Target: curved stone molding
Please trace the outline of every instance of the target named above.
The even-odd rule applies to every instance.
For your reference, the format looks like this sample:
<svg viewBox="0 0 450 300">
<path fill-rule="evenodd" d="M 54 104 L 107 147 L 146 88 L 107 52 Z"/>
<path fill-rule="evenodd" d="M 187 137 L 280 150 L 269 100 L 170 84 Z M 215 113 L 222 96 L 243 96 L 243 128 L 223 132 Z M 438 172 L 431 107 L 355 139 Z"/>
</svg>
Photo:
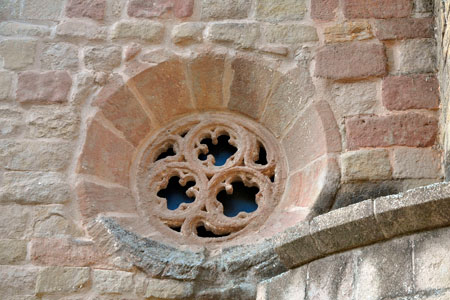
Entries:
<svg viewBox="0 0 450 300">
<path fill-rule="evenodd" d="M 83 148 L 78 160 L 76 192 L 81 216 L 92 238 L 106 253 L 118 255 L 144 271 L 151 277 L 162 277 L 177 280 L 197 280 L 197 295 L 233 295 L 238 285 L 243 294 L 254 295 L 256 280 L 262 280 L 286 270 L 274 248 L 273 237 L 301 221 L 329 210 L 339 184 L 340 170 L 335 153 L 341 152 L 341 136 L 332 112 L 325 101 L 313 101 L 314 88 L 309 70 L 300 63 L 287 71 L 274 61 L 241 53 L 234 55 L 211 51 L 188 57 L 168 56 L 167 60 L 151 65 L 133 66 L 123 72 L 132 76 L 125 82 L 119 77 L 113 77 L 92 102 L 95 114 L 88 122 Z M 281 168 L 264 169 L 250 162 L 256 158 L 253 148 L 242 157 L 246 167 L 250 166 L 268 178 L 258 180 L 258 187 L 263 190 L 263 181 L 268 184 L 272 180 L 280 184 L 279 191 L 272 192 L 258 204 L 269 203 L 271 213 L 264 213 L 261 222 L 250 223 L 244 232 L 208 242 L 171 237 L 166 232 L 144 220 L 158 215 L 153 213 L 144 215 L 139 197 L 141 190 L 135 183 L 146 174 L 134 172 L 147 148 L 162 147 L 149 155 L 150 160 L 168 150 L 169 146 L 154 139 L 169 125 L 184 119 L 203 115 L 211 118 L 228 115 L 230 119 L 223 126 L 233 128 L 234 123 L 251 129 L 252 134 L 243 138 L 254 147 L 254 140 L 270 134 L 272 142 L 268 143 L 266 137 L 261 140 L 266 148 L 268 162 L 274 161 Z M 210 223 L 205 228 L 220 236 L 223 228 L 215 227 Z M 206 171 L 206 181 L 214 179 L 218 170 Z M 249 175 L 241 170 L 241 179 L 249 184 Z M 193 143 L 191 151 L 197 151 L 198 145 Z M 151 164 L 141 168 L 153 171 Z M 227 189 L 227 182 L 218 184 Z M 234 140 L 235 147 L 239 149 L 238 140 Z M 191 229 L 183 233 L 188 234 L 195 232 Z M 179 226 L 177 219 L 173 224 Z M 284 182 L 288 183 L 284 190 Z"/>
</svg>

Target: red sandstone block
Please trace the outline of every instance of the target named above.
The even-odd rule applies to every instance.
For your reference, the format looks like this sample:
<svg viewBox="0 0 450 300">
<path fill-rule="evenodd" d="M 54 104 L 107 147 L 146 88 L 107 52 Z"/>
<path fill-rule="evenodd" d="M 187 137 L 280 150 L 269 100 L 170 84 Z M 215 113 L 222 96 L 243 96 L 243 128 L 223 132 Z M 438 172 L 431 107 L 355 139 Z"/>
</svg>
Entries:
<svg viewBox="0 0 450 300">
<path fill-rule="evenodd" d="M 156 117 L 161 123 L 165 123 L 171 120 L 171 118 L 178 115 L 185 114 L 193 110 L 193 106 L 190 97 L 190 91 L 187 84 L 185 72 L 187 68 L 182 61 L 175 59 L 174 60 L 163 62 L 140 73 L 128 81 L 128 86 L 134 86 L 136 91 L 140 94 L 142 98 L 148 105 Z"/>
<path fill-rule="evenodd" d="M 346 120 L 347 145 L 348 149 L 352 150 L 362 147 L 384 147 L 397 145 L 399 146 L 422 147 L 427 147 L 433 145 L 435 141 L 438 129 L 438 120 L 434 117 L 427 115 L 416 113 L 406 113 L 386 116 L 360 116 L 351 118 Z"/>
<path fill-rule="evenodd" d="M 82 216 L 88 219 L 94 217 L 100 213 L 114 212 L 125 213 L 136 213 L 135 201 L 129 189 L 117 187 L 107 187 L 91 182 L 83 181 L 76 186 L 76 191 L 79 202 L 79 206 Z"/>
<path fill-rule="evenodd" d="M 433 36 L 433 18 L 425 18 L 421 19 L 411 18 L 399 18 L 401 19 L 377 20 L 374 23 L 374 29 L 375 35 L 378 39 L 383 40 L 401 39 L 422 38 L 429 38 Z"/>
<path fill-rule="evenodd" d="M 97 176 L 107 181 L 111 181 L 128 187 L 129 182 L 129 170 L 134 149 L 132 145 L 125 140 L 106 128 L 96 120 L 93 120 L 89 126 L 85 143 L 83 150 L 78 162 L 77 169 L 77 173 L 89 174 Z"/>
<path fill-rule="evenodd" d="M 101 255 L 99 251 L 97 251 L 93 244 L 88 242 L 78 242 L 67 239 L 60 239 L 36 238 L 31 241 L 30 257 L 32 262 L 37 265 L 58 266 L 76 266 L 80 267 L 101 264 L 104 259 Z"/>
<path fill-rule="evenodd" d="M 327 21 L 332 20 L 336 17 L 336 13 L 339 2 L 338 0 L 312 0 L 311 3 L 311 17 L 316 20 L 322 20 Z"/>
<path fill-rule="evenodd" d="M 179 1 L 175 1 L 174 10 L 174 15 L 179 18 L 181 18 L 190 17 L 193 13 L 194 4 L 194 0 L 177 0 Z"/>
<path fill-rule="evenodd" d="M 133 145 L 137 146 L 140 142 L 151 130 L 150 120 L 142 107 L 126 85 L 123 82 L 118 76 L 112 80 L 102 89 L 94 102 L 94 105 L 98 106 L 105 117 L 113 123 L 117 129 L 121 131 L 124 135 Z"/>
<path fill-rule="evenodd" d="M 85 17 L 97 20 L 103 20 L 106 6 L 106 0 L 88 0 L 90 1 L 82 0 L 69 0 L 66 6 L 66 15 L 69 17 L 73 17 L 78 18 Z"/>
<path fill-rule="evenodd" d="M 435 76 L 425 75 L 413 75 L 411 76 L 390 76 L 384 79 L 382 89 L 382 100 L 385 107 L 390 110 L 424 109 L 439 109 L 439 85 Z"/>
<path fill-rule="evenodd" d="M 412 0 L 343 0 L 344 16 L 347 18 L 377 18 L 381 19 L 390 18 L 400 18 L 409 16 L 412 10 Z"/>
<path fill-rule="evenodd" d="M 220 54 L 214 54 L 210 53 L 210 54 L 201 55 L 191 62 L 189 66 L 191 73 L 193 90 L 196 100 L 196 105 L 197 109 L 204 110 L 224 107 L 223 106 L 223 77 L 225 66 L 225 56 Z"/>
<path fill-rule="evenodd" d="M 66 102 L 68 94 L 72 85 L 72 79 L 68 72 L 64 71 L 50 71 L 41 73 L 33 71 L 28 71 L 19 74 L 18 81 L 17 96 L 17 100 L 22 103 L 28 102 L 35 103 L 44 103 Z"/>
<path fill-rule="evenodd" d="M 373 76 L 381 76 L 387 73 L 387 60 L 384 46 L 380 44 L 358 42 L 356 43 L 349 43 L 326 46 L 319 50 L 316 56 L 315 76 L 338 80 L 341 79 L 346 79 L 363 78 Z"/>
</svg>

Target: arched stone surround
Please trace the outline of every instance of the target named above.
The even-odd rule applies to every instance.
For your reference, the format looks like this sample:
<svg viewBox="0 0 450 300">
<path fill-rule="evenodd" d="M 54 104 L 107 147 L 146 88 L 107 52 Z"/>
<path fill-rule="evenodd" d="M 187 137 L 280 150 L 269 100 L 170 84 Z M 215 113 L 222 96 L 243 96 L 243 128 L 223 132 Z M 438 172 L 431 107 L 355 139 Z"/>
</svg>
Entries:
<svg viewBox="0 0 450 300">
<path fill-rule="evenodd" d="M 340 178 L 340 170 L 335 154 L 341 152 L 341 137 L 332 113 L 327 103 L 314 98 L 312 81 L 306 68 L 300 63 L 283 70 L 279 63 L 243 53 L 238 53 L 232 56 L 209 50 L 189 58 L 175 56 L 145 69 L 125 82 L 118 77 L 112 78 L 93 100 L 92 105 L 97 111 L 88 122 L 85 139 L 76 169 L 78 179 L 76 189 L 82 219 L 94 238 L 102 234 L 96 233 L 101 226 L 112 236 L 108 239 L 133 240 L 131 244 L 125 242 L 122 254 L 151 275 L 179 279 L 194 279 L 201 273 L 198 269 L 221 261 L 232 253 L 238 253 L 252 249 L 250 253 L 268 253 L 250 262 L 250 266 L 266 265 L 270 261 L 275 260 L 273 266 L 261 267 L 272 269 L 268 273 L 284 270 L 273 250 L 265 240 L 293 225 L 330 209 Z M 231 239 L 207 238 L 193 241 L 185 240 L 174 241 L 155 227 L 149 226 L 138 209 L 137 193 L 133 184 L 136 180 L 132 171 L 139 152 L 142 152 L 149 140 L 164 126 L 185 117 L 215 113 L 237 115 L 249 124 L 256 122 L 270 131 L 278 144 L 283 171 L 274 179 L 284 193 L 278 195 L 272 212 L 265 213 L 265 222 Z M 170 249 L 167 257 L 179 256 L 181 265 L 159 253 L 161 247 Z M 152 253 L 143 264 L 142 259 L 136 251 L 148 251 Z M 230 270 L 218 278 L 218 285 L 231 276 Z M 191 267 L 185 260 L 192 255 L 194 263 Z M 297 96 L 298 101 L 285 101 Z M 245 271 L 236 279 L 246 275 Z"/>
</svg>

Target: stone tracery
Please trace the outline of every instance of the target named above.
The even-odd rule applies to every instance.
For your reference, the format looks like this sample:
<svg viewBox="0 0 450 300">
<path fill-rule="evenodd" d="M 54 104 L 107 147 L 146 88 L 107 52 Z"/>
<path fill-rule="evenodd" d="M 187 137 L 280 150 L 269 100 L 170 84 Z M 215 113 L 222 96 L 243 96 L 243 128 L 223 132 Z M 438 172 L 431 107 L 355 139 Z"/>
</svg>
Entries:
<svg viewBox="0 0 450 300">
<path fill-rule="evenodd" d="M 215 113 L 207 113 L 186 117 L 163 129 L 145 144 L 137 159 L 135 184 L 138 195 L 139 210 L 144 218 L 151 224 L 165 225 L 166 233 L 176 238 L 192 239 L 196 240 L 202 237 L 208 237 L 215 241 L 231 238 L 246 228 L 263 222 L 275 207 L 282 193 L 285 176 L 285 168 L 279 145 L 269 132 L 253 122 L 236 115 Z M 253 191 L 255 207 L 231 213 L 225 211 L 226 201 L 224 195 L 232 195 L 238 187 Z M 185 193 L 191 200 L 172 206 L 165 192 L 171 181 L 184 187 Z M 225 158 L 214 157 L 213 148 L 222 147 L 224 141 L 228 143 L 228 150 L 232 149 Z"/>
</svg>

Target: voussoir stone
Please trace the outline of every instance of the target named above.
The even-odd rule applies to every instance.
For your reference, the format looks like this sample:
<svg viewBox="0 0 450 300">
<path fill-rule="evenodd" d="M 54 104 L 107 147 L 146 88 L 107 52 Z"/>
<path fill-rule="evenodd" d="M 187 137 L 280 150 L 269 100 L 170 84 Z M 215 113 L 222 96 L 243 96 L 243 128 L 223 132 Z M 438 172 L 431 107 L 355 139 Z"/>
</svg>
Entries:
<svg viewBox="0 0 450 300">
<path fill-rule="evenodd" d="M 68 98 L 68 95 L 72 85 L 72 79 L 67 71 L 50 71 L 41 73 L 34 71 L 29 71 L 18 74 L 17 100 L 22 103 L 50 103 L 67 102 Z"/>
</svg>

